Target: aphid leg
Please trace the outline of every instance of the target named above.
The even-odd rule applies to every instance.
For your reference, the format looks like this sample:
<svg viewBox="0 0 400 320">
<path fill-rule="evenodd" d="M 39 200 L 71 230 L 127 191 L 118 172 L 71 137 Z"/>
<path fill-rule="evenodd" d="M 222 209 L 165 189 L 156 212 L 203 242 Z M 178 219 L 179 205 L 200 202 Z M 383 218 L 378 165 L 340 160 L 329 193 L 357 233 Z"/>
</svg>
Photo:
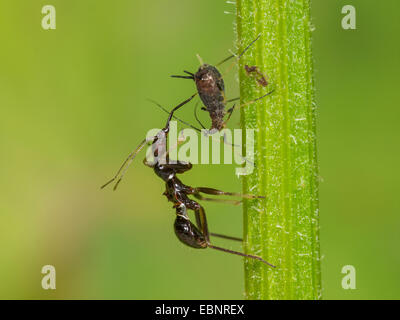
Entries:
<svg viewBox="0 0 400 320">
<path fill-rule="evenodd" d="M 244 107 L 250 104 L 257 102 L 257 101 L 262 99 L 267 96 L 273 93 L 276 90 L 271 90 L 271 91 L 258 98 L 247 102 L 241 105 L 236 106 L 239 108 Z"/>
<path fill-rule="evenodd" d="M 227 123 L 230 119 L 235 108 L 236 104 L 235 103 L 232 107 L 227 110 L 227 115 L 228 115 L 226 120 L 224 121 L 223 126 L 225 127 Z"/>
<path fill-rule="evenodd" d="M 240 97 L 235 98 L 224 101 L 226 102 L 224 103 L 228 103 L 236 101 L 240 99 Z"/>
<path fill-rule="evenodd" d="M 244 257 L 255 259 L 264 263 L 274 268 L 275 268 L 275 266 L 269 263 L 260 257 L 258 256 L 247 254 L 240 252 L 220 247 L 212 245 L 210 241 L 210 234 L 208 230 L 207 222 L 205 212 L 203 208 L 204 207 L 199 206 L 199 208 L 195 210 L 194 209 L 195 213 L 196 221 L 197 225 L 203 234 L 207 242 L 207 247 L 217 250 L 237 255 Z M 228 236 L 217 235 L 223 237 L 228 238 Z M 233 237 L 229 237 L 229 238 L 233 240 Z M 238 238 L 235 239 L 238 240 Z"/>
<path fill-rule="evenodd" d="M 217 66 L 229 60 L 234 57 L 236 57 L 236 61 L 235 61 L 227 68 L 223 74 L 224 75 L 225 75 L 232 69 L 234 65 L 238 63 L 240 59 L 249 48 L 260 38 L 261 34 L 259 34 L 256 39 L 251 42 L 241 53 L 237 56 L 234 54 L 225 59 L 218 64 L 215 66 Z"/>
<path fill-rule="evenodd" d="M 251 42 L 237 57 L 237 60 L 239 60 L 250 47 L 260 38 L 261 34 L 259 34 L 256 39 Z M 234 54 L 226 58 L 217 64 L 216 67 L 226 62 L 235 57 L 237 56 L 235 55 Z"/>
<path fill-rule="evenodd" d="M 197 114 L 197 110 L 199 102 L 197 102 L 194 109 L 194 114 L 195 118 L 199 124 L 200 124 L 203 129 L 206 129 L 204 125 L 203 125 L 199 119 Z M 203 108 L 202 109 L 203 111 Z"/>
</svg>

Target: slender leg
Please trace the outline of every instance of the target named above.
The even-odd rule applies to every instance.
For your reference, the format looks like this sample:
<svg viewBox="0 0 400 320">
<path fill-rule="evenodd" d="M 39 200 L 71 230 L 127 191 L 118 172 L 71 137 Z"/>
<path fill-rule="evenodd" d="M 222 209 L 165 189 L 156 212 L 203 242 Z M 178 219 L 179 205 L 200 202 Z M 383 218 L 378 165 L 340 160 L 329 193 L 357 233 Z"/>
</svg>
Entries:
<svg viewBox="0 0 400 320">
<path fill-rule="evenodd" d="M 193 196 L 198 199 L 200 200 L 213 202 L 226 203 L 226 204 L 239 205 L 243 202 L 239 200 L 222 199 L 220 199 L 208 198 L 203 196 L 199 193 L 195 193 Z"/>
<path fill-rule="evenodd" d="M 241 238 L 229 236 L 224 235 L 215 233 L 210 233 L 211 236 L 218 237 L 230 240 L 239 241 L 239 242 L 243 242 L 243 239 Z"/>
<path fill-rule="evenodd" d="M 200 229 L 204 236 L 208 244 L 210 241 L 210 235 L 208 230 L 208 226 L 205 211 L 204 209 L 200 204 L 198 208 L 194 210 L 195 214 L 196 222 L 199 229 Z"/>
<path fill-rule="evenodd" d="M 177 120 L 187 126 L 190 127 L 199 132 L 202 130 L 181 119 L 175 116 L 172 117 Z M 171 112 L 169 111 L 157 102 L 156 101 L 151 99 L 146 99 L 149 101 L 153 103 L 160 108 L 164 112 L 169 114 Z"/>
<path fill-rule="evenodd" d="M 241 256 L 258 260 L 274 268 L 275 268 L 275 266 L 269 263 L 260 257 L 258 256 L 247 254 L 240 252 L 228 249 L 215 246 L 211 244 L 210 239 L 210 232 L 209 234 L 206 218 L 205 212 L 203 208 L 204 207 L 199 206 L 199 208 L 195 210 L 196 222 L 199 228 L 203 234 L 207 242 L 207 246 L 210 248 L 221 251 Z M 229 236 L 222 236 L 227 238 Z M 232 238 L 234 237 L 230 237 L 228 238 Z M 221 236 L 223 235 L 218 235 Z"/>
<path fill-rule="evenodd" d="M 192 164 L 189 162 L 176 161 L 178 162 L 176 163 L 168 163 L 163 165 L 164 168 L 167 169 L 173 169 L 177 174 L 181 174 L 192 169 Z"/>
<path fill-rule="evenodd" d="M 195 106 L 194 110 L 194 114 L 195 118 L 199 124 L 200 124 L 203 129 L 205 129 L 204 125 L 202 124 L 198 117 L 197 112 L 198 102 Z"/>
<path fill-rule="evenodd" d="M 269 95 L 273 93 L 276 90 L 271 90 L 271 91 L 266 94 L 265 94 L 262 96 L 253 100 L 247 102 L 241 105 L 236 106 L 239 108 L 244 107 L 250 104 L 254 103 L 259 100 L 260 100 Z"/>
<path fill-rule="evenodd" d="M 203 193 L 208 194 L 214 195 L 218 195 L 235 196 L 250 199 L 254 199 L 259 198 L 261 199 L 266 197 L 264 196 L 260 196 L 244 194 L 239 193 L 227 192 L 216 189 L 205 187 L 198 187 L 196 188 L 192 188 L 193 190 L 193 194 Z"/>
<path fill-rule="evenodd" d="M 234 104 L 231 108 L 227 110 L 227 112 L 228 116 L 223 125 L 225 127 L 227 123 L 230 119 L 235 108 L 236 104 Z"/>
<path fill-rule="evenodd" d="M 240 99 L 240 97 L 235 98 L 231 99 L 230 99 L 224 102 L 227 103 L 228 103 L 236 101 Z"/>
<path fill-rule="evenodd" d="M 116 180 L 119 175 L 124 168 L 126 166 L 125 170 L 123 172 L 121 177 L 118 181 L 114 187 L 114 191 L 116 189 L 118 185 L 120 180 L 125 172 L 127 167 L 129 167 L 130 164 L 136 156 L 143 148 L 147 143 L 146 139 L 144 139 L 135 150 L 131 152 L 120 168 L 117 172 L 115 176 L 106 183 L 105 184 L 101 186 L 101 189 L 105 188 L 108 185 L 115 180 Z"/>
<path fill-rule="evenodd" d="M 225 252 L 237 255 L 244 257 L 255 259 L 260 261 L 274 268 L 276 268 L 277 267 L 273 265 L 258 256 L 247 254 L 241 252 L 235 251 L 228 249 L 219 247 L 209 244 L 208 243 L 208 247 L 214 249 Z"/>
<path fill-rule="evenodd" d="M 237 60 L 239 60 L 250 47 L 260 38 L 261 34 L 259 34 L 256 39 L 251 42 L 237 57 Z M 234 54 L 226 58 L 217 64 L 216 66 L 218 66 L 228 61 L 236 56 Z"/>
</svg>

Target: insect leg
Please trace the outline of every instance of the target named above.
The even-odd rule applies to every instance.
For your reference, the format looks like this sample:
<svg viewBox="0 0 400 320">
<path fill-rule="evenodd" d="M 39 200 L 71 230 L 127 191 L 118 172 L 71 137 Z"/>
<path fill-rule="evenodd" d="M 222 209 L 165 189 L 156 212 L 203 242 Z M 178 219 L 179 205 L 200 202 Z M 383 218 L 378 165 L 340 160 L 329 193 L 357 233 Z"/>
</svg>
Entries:
<svg viewBox="0 0 400 320">
<path fill-rule="evenodd" d="M 197 131 L 201 132 L 201 129 L 198 128 L 192 125 L 191 124 L 186 122 L 175 116 L 172 117 L 177 120 L 187 126 L 192 128 Z M 147 100 L 153 103 L 157 106 L 163 111 L 169 114 L 170 112 L 165 108 L 157 102 L 155 100 L 149 99 Z"/>
<path fill-rule="evenodd" d="M 264 263 L 274 268 L 275 268 L 275 266 L 269 263 L 260 257 L 258 256 L 247 254 L 240 252 L 212 245 L 210 241 L 210 236 L 211 234 L 209 233 L 204 209 L 199 204 L 199 207 L 193 211 L 195 211 L 196 222 L 199 228 L 203 234 L 207 242 L 207 247 L 217 250 L 237 255 L 244 257 L 255 259 Z M 237 238 L 215 234 L 214 235 L 234 240 L 240 240 Z"/>
<path fill-rule="evenodd" d="M 259 34 L 256 39 L 251 42 L 237 57 L 237 60 L 239 60 L 250 47 L 260 38 L 261 34 Z M 237 55 L 231 55 L 220 62 L 215 66 L 218 66 L 228 61 L 236 56 Z"/>
<path fill-rule="evenodd" d="M 243 239 L 241 238 L 230 236 L 228 236 L 220 234 L 214 233 L 210 233 L 211 236 L 222 238 L 226 239 L 231 240 L 242 242 L 243 242 Z"/>
<path fill-rule="evenodd" d="M 227 123 L 230 119 L 235 108 L 236 104 L 235 103 L 232 107 L 227 110 L 227 115 L 228 113 L 227 119 L 224 121 L 223 126 L 225 127 Z"/>
<path fill-rule="evenodd" d="M 247 254 L 240 252 L 224 248 L 219 247 L 209 244 L 208 243 L 208 247 L 214 249 L 225 252 L 237 255 L 244 257 L 255 259 L 264 263 L 265 264 L 269 265 L 271 267 L 275 268 L 277 267 L 273 265 L 258 256 Z"/>
<path fill-rule="evenodd" d="M 200 200 L 208 201 L 213 202 L 217 202 L 229 204 L 236 205 L 240 205 L 242 201 L 238 200 L 222 199 L 217 199 L 205 197 L 200 194 L 201 193 L 196 193 L 192 195 L 194 196 L 194 197 Z"/>
<path fill-rule="evenodd" d="M 193 194 L 203 193 L 213 195 L 220 195 L 233 196 L 245 198 L 250 199 L 261 199 L 266 197 L 264 196 L 260 196 L 244 194 L 239 193 L 227 192 L 221 190 L 205 187 L 196 187 L 198 188 L 193 188 Z"/>
<path fill-rule="evenodd" d="M 210 244 L 210 235 L 208 229 L 207 221 L 205 212 L 204 208 L 200 205 L 198 203 L 198 207 L 195 209 L 194 209 L 196 221 L 196 224 L 203 234 L 208 244 L 209 242 Z"/>
<path fill-rule="evenodd" d="M 240 97 L 235 98 L 224 101 L 226 102 L 224 103 L 228 103 L 236 101 L 240 99 Z"/>
<path fill-rule="evenodd" d="M 276 90 L 271 90 L 271 91 L 258 98 L 255 99 L 247 102 L 241 105 L 236 106 L 239 108 L 244 107 L 250 104 L 254 103 L 259 100 L 260 100 L 269 95 L 273 93 Z"/>
<path fill-rule="evenodd" d="M 194 114 L 195 118 L 199 124 L 200 124 L 203 129 L 205 129 L 204 125 L 202 124 L 198 117 L 197 112 L 197 108 L 199 103 L 198 102 L 195 106 L 194 110 Z"/>
</svg>

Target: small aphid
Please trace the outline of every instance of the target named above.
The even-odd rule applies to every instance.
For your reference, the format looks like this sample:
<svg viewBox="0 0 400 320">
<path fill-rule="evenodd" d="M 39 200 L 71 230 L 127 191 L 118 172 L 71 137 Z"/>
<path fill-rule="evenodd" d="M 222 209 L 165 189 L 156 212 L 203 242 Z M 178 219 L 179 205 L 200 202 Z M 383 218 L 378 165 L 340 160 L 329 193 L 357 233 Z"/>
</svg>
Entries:
<svg viewBox="0 0 400 320">
<path fill-rule="evenodd" d="M 266 79 L 266 76 L 261 72 L 257 66 L 251 66 L 245 65 L 245 67 L 244 67 L 248 76 L 253 76 L 256 80 L 261 86 L 265 87 L 269 84 L 268 83 Z"/>
<path fill-rule="evenodd" d="M 225 107 L 227 103 L 238 100 L 238 98 L 227 100 L 225 94 L 225 87 L 223 77 L 216 67 L 235 57 L 235 55 L 231 55 L 219 63 L 215 66 L 203 63 L 202 59 L 198 56 L 201 65 L 196 73 L 193 73 L 188 71 L 184 71 L 188 76 L 178 75 L 173 75 L 170 77 L 185 79 L 190 79 L 195 82 L 199 96 L 204 105 L 202 109 L 208 112 L 212 122 L 210 131 L 214 129 L 220 131 L 226 127 L 226 123 L 230 118 L 233 111 L 234 111 L 235 105 L 226 111 Z M 238 61 L 243 55 L 260 37 L 260 35 L 255 39 L 236 57 Z M 247 102 L 239 107 L 242 107 L 265 97 L 273 92 L 272 91 L 254 100 Z M 226 120 L 223 118 L 228 115 Z"/>
<path fill-rule="evenodd" d="M 159 144 L 165 144 L 169 131 L 170 122 L 174 115 L 174 112 L 194 98 L 194 95 L 174 108 L 170 113 L 165 127 L 155 136 L 151 139 L 153 154 L 155 159 L 154 163 L 143 162 L 148 166 L 153 168 L 156 175 L 164 181 L 166 189 L 164 194 L 176 210 L 176 219 L 174 225 L 174 230 L 177 237 L 182 243 L 193 248 L 200 249 L 210 248 L 221 251 L 249 258 L 258 260 L 272 267 L 275 267 L 260 257 L 216 246 L 211 243 L 210 236 L 212 236 L 239 241 L 243 239 L 209 232 L 205 210 L 198 202 L 189 198 L 190 195 L 200 200 L 229 203 L 240 204 L 240 200 L 218 199 L 205 197 L 201 194 L 234 196 L 248 199 L 265 198 L 261 196 L 247 195 L 236 193 L 227 192 L 207 187 L 200 187 L 194 188 L 182 183 L 176 174 L 181 174 L 191 169 L 193 165 L 188 162 L 176 161 L 171 164 L 165 145 L 161 146 Z M 145 139 L 139 145 L 128 157 L 118 171 L 114 178 L 100 188 L 103 188 L 118 178 L 113 190 L 115 190 L 130 164 L 143 147 L 149 142 Z M 196 224 L 191 223 L 188 213 L 189 209 L 195 213 Z M 161 156 L 159 150 L 165 150 L 165 158 Z M 167 160 L 160 163 L 159 158 Z"/>
</svg>

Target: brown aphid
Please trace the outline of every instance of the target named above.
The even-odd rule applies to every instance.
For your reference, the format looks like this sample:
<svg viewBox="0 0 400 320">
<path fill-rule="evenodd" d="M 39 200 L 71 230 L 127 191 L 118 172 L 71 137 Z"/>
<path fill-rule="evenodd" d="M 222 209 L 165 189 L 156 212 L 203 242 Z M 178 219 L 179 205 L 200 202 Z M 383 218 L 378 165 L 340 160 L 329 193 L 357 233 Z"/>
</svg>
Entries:
<svg viewBox="0 0 400 320">
<path fill-rule="evenodd" d="M 256 80 L 261 86 L 265 87 L 269 84 L 268 83 L 265 76 L 264 75 L 259 69 L 257 66 L 251 66 L 245 65 L 245 67 L 244 67 L 248 76 L 253 76 Z"/>
<path fill-rule="evenodd" d="M 190 76 L 182 76 L 174 75 L 171 77 L 178 78 L 191 79 L 196 83 L 197 91 L 204 105 L 202 109 L 209 113 L 212 123 L 210 130 L 215 129 L 219 131 L 225 127 L 225 122 L 224 118 L 226 114 L 225 106 L 227 102 L 225 98 L 225 85 L 221 74 L 216 67 L 208 64 L 202 63 L 197 72 L 195 74 L 188 71 L 183 71 Z"/>
<path fill-rule="evenodd" d="M 196 73 L 193 73 L 185 70 L 186 75 L 171 75 L 175 78 L 190 79 L 196 83 L 197 91 L 205 107 L 201 108 L 209 113 L 212 123 L 210 130 L 215 130 L 220 131 L 226 126 L 226 122 L 229 120 L 235 106 L 225 111 L 225 107 L 227 103 L 232 102 L 240 98 L 226 100 L 224 82 L 221 74 L 216 67 L 235 57 L 238 59 L 260 38 L 260 34 L 256 39 L 251 42 L 238 56 L 232 55 L 222 61 L 215 66 L 203 63 L 202 59 L 198 56 L 200 62 L 200 66 Z M 253 101 L 253 102 L 265 96 L 263 96 Z M 223 118 L 228 115 L 226 119 Z"/>
<path fill-rule="evenodd" d="M 209 113 L 212 122 L 211 129 L 222 130 L 225 126 L 224 118 L 226 114 L 225 106 L 226 104 L 224 82 L 222 76 L 215 66 L 206 64 L 202 64 L 198 70 L 194 75 L 194 81 L 195 81 L 198 93 L 205 107 L 203 109 Z"/>
</svg>

